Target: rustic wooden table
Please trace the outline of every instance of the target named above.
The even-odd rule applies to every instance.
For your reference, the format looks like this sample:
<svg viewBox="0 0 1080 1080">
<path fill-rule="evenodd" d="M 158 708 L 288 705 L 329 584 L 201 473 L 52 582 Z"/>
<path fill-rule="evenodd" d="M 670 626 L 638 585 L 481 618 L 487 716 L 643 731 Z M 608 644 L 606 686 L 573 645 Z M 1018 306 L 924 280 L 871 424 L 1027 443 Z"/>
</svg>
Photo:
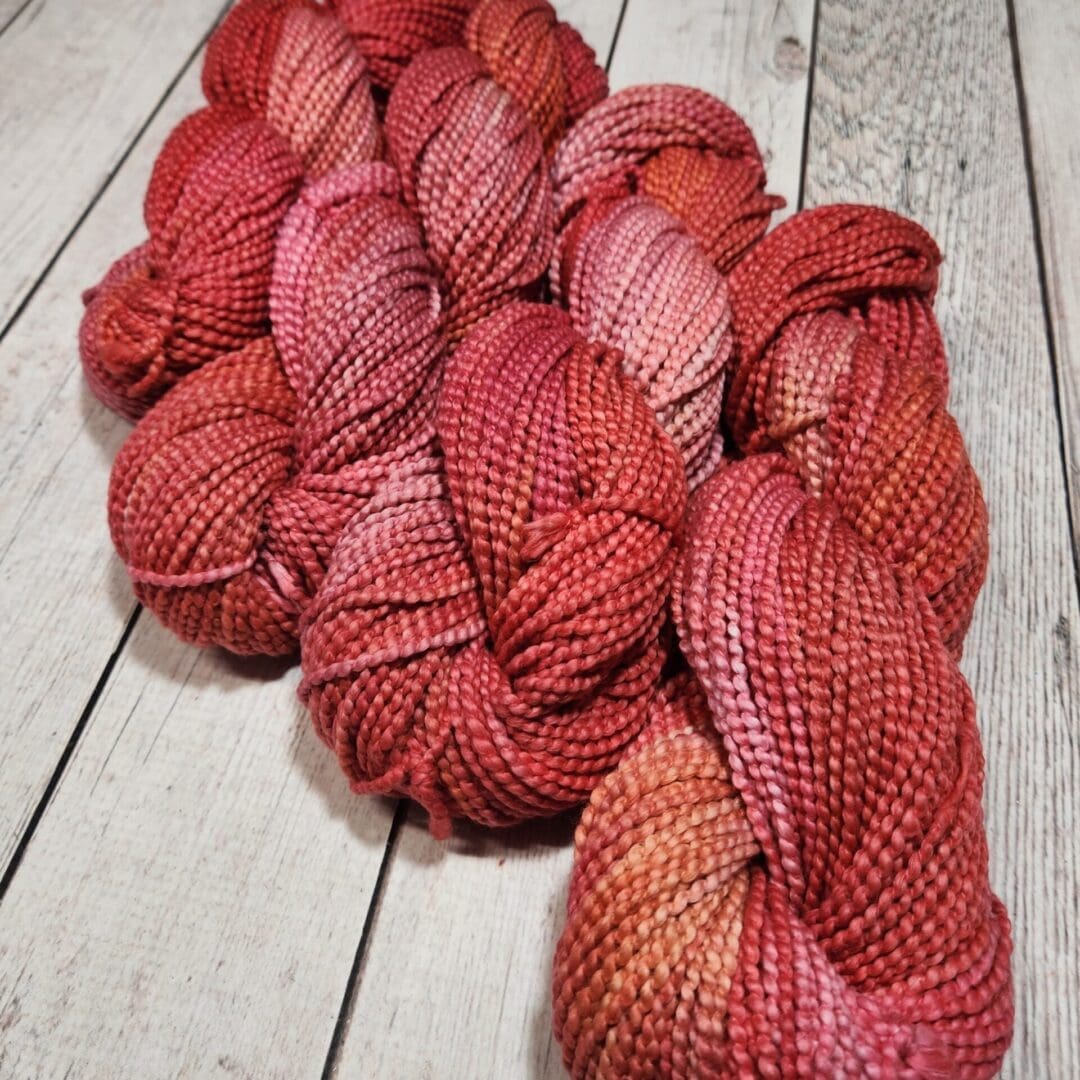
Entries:
<svg viewBox="0 0 1080 1080">
<path fill-rule="evenodd" d="M 199 104 L 200 53 L 223 0 L 0 0 L 0 643 L 4 691 L 0 725 L 0 1077 L 167 1077 L 556 1078 L 563 1074 L 549 1025 L 548 968 L 564 905 L 573 822 L 563 821 L 494 836 L 467 829 L 442 846 L 404 806 L 353 797 L 295 701 L 296 670 L 184 647 L 137 607 L 107 535 L 104 510 L 109 464 L 129 428 L 94 402 L 82 383 L 75 343 L 82 289 L 141 234 L 140 201 L 154 156 L 170 126 Z M 715 92 L 747 117 L 766 153 L 772 187 L 794 207 L 843 200 L 874 201 L 919 219 L 947 252 L 938 306 L 954 374 L 952 401 L 992 508 L 993 559 L 962 667 L 975 688 L 987 759 L 986 806 L 993 881 L 1014 917 L 1017 1027 L 1005 1074 L 1016 1078 L 1080 1076 L 1080 947 L 1078 941 L 1080 691 L 1077 547 L 1080 531 L 1080 132 L 1080 7 L 1072 0 L 913 1 L 566 0 L 558 5 L 609 63 L 613 87 L 652 80 L 683 81 Z"/>
</svg>

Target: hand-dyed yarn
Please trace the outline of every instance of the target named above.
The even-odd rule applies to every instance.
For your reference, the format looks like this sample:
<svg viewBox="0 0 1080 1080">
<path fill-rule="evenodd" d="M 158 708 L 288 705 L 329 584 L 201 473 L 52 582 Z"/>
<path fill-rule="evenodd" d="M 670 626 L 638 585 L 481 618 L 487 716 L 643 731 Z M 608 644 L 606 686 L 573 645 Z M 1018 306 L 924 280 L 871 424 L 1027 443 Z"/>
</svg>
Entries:
<svg viewBox="0 0 1080 1080">
<path fill-rule="evenodd" d="M 566 260 L 582 267 L 569 317 L 550 307 L 507 302 L 505 289 L 492 301 L 497 313 L 474 325 L 449 363 L 440 398 L 438 433 L 442 454 L 382 491 L 342 534 L 327 574 L 303 621 L 304 693 L 320 734 L 336 752 L 357 791 L 407 794 L 427 807 L 439 833 L 455 815 L 498 826 L 579 804 L 649 720 L 667 647 L 662 633 L 688 466 L 697 481 L 715 463 L 724 369 L 732 345 L 725 280 L 683 225 L 650 197 L 605 183 L 602 208 Z M 394 157 L 404 157 L 393 126 L 401 116 L 426 117 L 448 98 L 443 71 L 474 71 L 450 48 L 421 56 L 396 85 L 387 117 Z M 739 165 L 765 180 L 752 138 L 723 105 L 710 102 L 725 118 L 708 130 L 738 140 Z M 611 235 L 625 238 L 614 259 L 590 259 Z M 694 144 L 694 152 L 722 157 L 729 142 Z M 645 112 L 672 99 L 662 90 L 640 103 Z M 724 209 L 739 220 L 746 214 L 745 200 L 734 200 Z M 435 145 L 409 130 L 405 147 Z M 506 260 L 515 249 L 501 241 L 490 249 Z M 622 213 L 646 223 L 621 232 Z M 432 87 L 413 108 L 414 83 Z M 588 343 L 591 332 L 623 352 Z M 754 207 L 773 205 L 757 192 Z M 628 286 L 639 289 L 620 307 Z"/>
<path fill-rule="evenodd" d="M 304 691 L 317 729 L 338 755 L 356 790 L 407 794 L 428 808 L 435 832 L 445 833 L 449 817 L 466 816 L 488 825 L 501 825 L 579 804 L 647 721 L 666 650 L 661 636 L 686 488 L 682 460 L 637 389 L 621 371 L 621 355 L 581 339 L 564 314 L 551 306 L 514 303 L 473 329 L 449 362 L 440 396 L 438 432 L 444 458 L 431 457 L 425 470 L 389 482 L 339 539 L 326 579 L 304 617 Z"/>
<path fill-rule="evenodd" d="M 110 407 L 134 420 L 183 376 L 221 355 L 269 333 L 269 288 L 277 233 L 304 177 L 379 155 L 381 142 L 362 57 L 334 18 L 305 0 L 242 0 L 215 33 L 208 48 L 202 83 L 211 106 L 182 122 L 167 141 L 156 164 L 144 207 L 149 241 L 120 259 L 97 287 L 88 291 L 79 341 L 90 388 Z"/>
<path fill-rule="evenodd" d="M 609 94 L 606 73 L 597 65 L 595 54 L 571 25 L 559 21 L 548 0 L 479 0 L 466 25 L 465 42 L 490 72 L 527 113 L 540 134 L 546 152 L 551 155 L 568 127 Z"/>
<path fill-rule="evenodd" d="M 353 38 L 367 62 L 373 84 L 381 91 L 389 91 L 414 57 L 427 50 L 447 46 L 463 46 L 466 22 L 477 0 L 331 0 L 331 6 Z"/>
<path fill-rule="evenodd" d="M 278 253 L 272 279 L 258 279 L 259 316 L 246 330 L 264 335 L 235 356 L 226 355 L 244 340 L 225 342 L 226 357 L 161 401 L 134 433 L 113 468 L 109 517 L 115 543 L 144 603 L 180 636 L 200 644 L 220 644 L 239 652 L 282 653 L 294 650 L 300 614 L 318 586 L 342 527 L 386 478 L 419 470 L 431 453 L 435 388 L 447 329 L 458 334 L 502 298 L 529 292 L 544 275 L 551 248 L 550 194 L 539 136 L 509 96 L 486 76 L 471 53 L 453 48 L 423 56 L 394 95 L 427 92 L 459 102 L 462 112 L 424 105 L 426 124 L 418 137 L 395 104 L 387 120 L 387 135 L 420 221 L 402 205 L 398 177 L 388 166 L 340 167 L 308 185 L 282 227 L 268 228 L 266 260 Z M 214 43 L 208 61 L 218 73 L 207 83 L 228 83 L 221 73 L 233 61 L 232 93 L 239 96 L 245 52 Z M 501 225 L 474 237 L 477 200 L 506 199 Z M 469 190 L 458 186 L 476 155 L 489 164 Z M 451 280 L 461 252 L 472 256 Z M 234 39 L 234 24 L 225 23 L 226 45 Z M 250 120 L 256 131 L 271 134 L 265 124 Z M 152 187 L 147 206 L 162 203 Z"/>
<path fill-rule="evenodd" d="M 289 142 L 309 176 L 319 176 L 334 168 L 378 159 L 381 155 L 381 136 L 363 57 L 340 21 L 315 4 L 296 0 L 245 0 L 236 6 L 210 40 L 202 74 L 202 88 L 208 102 L 234 105 L 262 117 Z"/>
<path fill-rule="evenodd" d="M 437 275 L 422 247 L 419 226 L 400 200 L 396 173 L 387 165 L 376 163 L 339 170 L 306 186 L 281 231 L 272 296 L 274 334 L 214 361 L 182 381 L 137 426 L 115 462 L 110 487 L 110 524 L 115 545 L 126 564 L 140 600 L 181 637 L 199 644 L 221 644 L 237 652 L 277 654 L 295 650 L 299 616 L 319 583 L 341 529 L 387 476 L 396 475 L 430 439 L 437 370 L 443 355 Z"/>
<path fill-rule="evenodd" d="M 224 353 L 242 347 L 268 331 L 270 277 L 278 229 L 303 180 L 302 166 L 283 139 L 262 121 L 228 106 L 211 106 L 186 118 L 172 133 L 157 159 L 143 209 L 150 239 L 115 262 L 99 285 L 83 294 L 86 308 L 80 330 L 80 347 L 86 379 L 98 398 L 116 411 L 134 420 L 182 377 Z"/>
<path fill-rule="evenodd" d="M 955 662 L 985 559 L 985 510 L 959 437 L 944 408 L 943 351 L 930 308 L 939 257 L 926 233 L 892 214 L 858 207 L 833 207 L 798 215 L 760 243 L 731 276 L 737 363 L 727 414 L 745 458 L 721 469 L 692 499 L 674 605 L 680 643 L 700 683 L 678 682 L 667 691 L 668 708 L 596 790 L 579 828 L 567 926 L 559 946 L 554 979 L 555 1028 L 573 1076 L 991 1076 L 999 1068 L 1012 1028 L 1008 917 L 989 889 L 981 806 L 982 760 L 972 698 Z"/>
<path fill-rule="evenodd" d="M 589 112 L 564 142 L 555 161 L 555 187 L 561 222 L 553 280 L 580 334 L 621 349 L 625 366 L 684 456 L 691 488 L 712 473 L 724 449 L 720 421 L 727 364 L 732 347 L 727 286 L 722 271 L 767 228 L 769 217 L 782 200 L 764 194 L 765 173 L 757 146 L 743 121 L 723 103 L 701 92 L 673 86 L 650 86 L 623 90 Z"/>
<path fill-rule="evenodd" d="M 782 449 L 812 493 L 830 497 L 859 534 L 913 576 L 937 613 L 946 646 L 958 657 L 985 574 L 988 555 L 987 518 L 981 490 L 956 423 L 946 409 L 947 369 L 940 334 L 931 309 L 940 255 L 931 238 L 918 226 L 885 210 L 837 205 L 802 213 L 761 242 L 730 278 L 738 355 L 726 411 L 732 434 L 744 453 Z"/>
<path fill-rule="evenodd" d="M 442 276 L 446 308 L 445 327 L 450 343 L 457 343 L 469 328 L 510 300 L 535 296 L 548 267 L 552 243 L 551 189 L 539 134 L 526 115 L 471 52 L 456 47 L 428 51 L 417 58 L 396 84 L 387 109 L 386 128 L 392 154 L 400 172 L 405 199 L 423 224 L 426 245 Z"/>
</svg>

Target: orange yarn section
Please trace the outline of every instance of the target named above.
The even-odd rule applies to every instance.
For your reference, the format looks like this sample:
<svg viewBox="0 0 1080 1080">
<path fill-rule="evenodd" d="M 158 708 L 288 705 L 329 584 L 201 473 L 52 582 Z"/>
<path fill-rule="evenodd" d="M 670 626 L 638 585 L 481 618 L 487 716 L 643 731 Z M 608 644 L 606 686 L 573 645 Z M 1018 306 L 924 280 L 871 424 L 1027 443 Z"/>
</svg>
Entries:
<svg viewBox="0 0 1080 1080">
<path fill-rule="evenodd" d="M 541 136 L 547 154 L 553 153 L 568 126 L 607 95 L 607 77 L 595 61 L 595 55 L 571 26 L 559 22 L 548 0 L 479 0 L 468 21 L 465 34 L 466 45 L 480 58 L 490 73 L 526 111 Z"/>
</svg>

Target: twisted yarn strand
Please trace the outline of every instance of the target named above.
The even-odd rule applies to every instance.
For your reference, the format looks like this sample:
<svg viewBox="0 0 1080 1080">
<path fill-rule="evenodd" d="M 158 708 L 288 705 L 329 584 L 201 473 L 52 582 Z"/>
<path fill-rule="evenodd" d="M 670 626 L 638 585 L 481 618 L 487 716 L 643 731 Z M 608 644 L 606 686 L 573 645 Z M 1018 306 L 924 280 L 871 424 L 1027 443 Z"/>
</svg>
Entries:
<svg viewBox="0 0 1080 1080">
<path fill-rule="evenodd" d="M 657 678 L 669 649 L 663 630 L 689 462 L 698 481 L 716 461 L 724 369 L 732 347 L 725 281 L 687 229 L 651 198 L 603 186 L 602 207 L 627 207 L 661 224 L 645 234 L 630 232 L 639 278 L 657 327 L 643 326 L 632 338 L 628 311 L 594 328 L 585 303 L 572 304 L 568 318 L 551 308 L 513 301 L 536 285 L 552 247 L 549 191 L 538 136 L 511 99 L 485 76 L 479 62 L 461 49 L 434 50 L 418 58 L 397 82 L 387 110 L 387 138 L 444 279 L 472 290 L 468 305 L 452 285 L 447 296 L 451 355 L 440 395 L 437 453 L 401 483 L 390 482 L 339 540 L 330 571 L 304 618 L 302 691 L 318 730 L 334 749 L 357 791 L 407 794 L 429 809 L 436 833 L 464 815 L 489 826 L 578 804 L 639 732 L 655 708 Z M 693 144 L 694 152 L 721 158 L 734 153 L 759 186 L 765 182 L 758 152 L 742 122 L 704 94 L 692 100 L 720 119 L 704 129 L 736 143 Z M 480 111 L 476 102 L 500 93 L 498 115 L 513 120 L 501 160 L 443 118 Z M 626 283 L 611 262 L 576 289 L 588 299 L 589 311 L 620 300 Z M 466 146 L 477 171 L 461 186 L 446 161 Z M 595 229 L 577 234 L 566 262 L 586 268 Z M 625 153 L 621 174 L 648 167 L 650 148 Z M 491 239 L 460 229 L 465 220 L 501 228 Z M 682 146 L 659 117 L 657 147 Z M 773 201 L 750 195 L 762 230 Z M 589 343 L 586 333 L 628 346 L 625 354 Z M 724 205 L 732 219 L 748 214 L 743 198 Z M 647 111 L 668 98 L 634 98 L 636 108 Z M 474 204 L 501 199 L 489 221 Z M 520 212 L 502 216 L 512 194 Z M 501 179 L 497 167 L 522 169 Z"/>
<path fill-rule="evenodd" d="M 987 565 L 987 510 L 947 401 L 948 364 L 932 306 L 941 254 L 923 229 L 887 211 L 845 205 L 802 212 L 765 236 L 774 209 L 759 148 L 740 117 L 708 94 L 681 86 L 632 87 L 611 96 L 591 48 L 541 0 L 241 0 L 211 39 L 202 76 L 208 106 L 180 123 L 160 152 L 143 207 L 148 236 L 87 293 L 79 344 L 89 385 L 106 404 L 138 422 L 113 465 L 109 528 L 141 602 L 183 639 L 245 653 L 300 654 L 311 721 L 357 791 L 404 794 L 425 806 L 438 836 L 458 817 L 497 827 L 587 803 L 553 977 L 554 1026 L 573 1077 L 989 1077 L 999 1067 L 1012 1030 L 1009 919 L 989 888 L 981 803 L 983 764 L 971 695 L 956 665 Z"/>
<path fill-rule="evenodd" d="M 989 888 L 981 803 L 983 764 L 971 695 L 955 663 L 985 565 L 985 509 L 961 441 L 944 405 L 943 350 L 929 304 L 936 285 L 937 249 L 919 227 L 881 210 L 833 206 L 797 215 L 760 242 L 730 277 L 737 363 L 725 411 L 743 459 L 721 468 L 693 498 L 673 601 L 680 644 L 701 686 L 688 675 L 669 692 L 669 713 L 645 733 L 595 792 L 579 827 L 567 925 L 558 948 L 554 977 L 555 1027 L 573 1076 L 991 1077 L 998 1069 L 1012 1032 L 1009 923 Z"/>
</svg>

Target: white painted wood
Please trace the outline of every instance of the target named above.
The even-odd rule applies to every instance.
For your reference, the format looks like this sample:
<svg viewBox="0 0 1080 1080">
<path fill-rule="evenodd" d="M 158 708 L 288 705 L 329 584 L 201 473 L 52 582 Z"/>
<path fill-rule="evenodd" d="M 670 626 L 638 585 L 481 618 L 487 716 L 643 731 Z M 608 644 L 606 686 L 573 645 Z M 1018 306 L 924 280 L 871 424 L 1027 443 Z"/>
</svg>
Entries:
<svg viewBox="0 0 1080 1080">
<path fill-rule="evenodd" d="M 611 70 L 613 89 L 646 82 L 674 82 L 703 88 L 717 95 L 742 116 L 751 127 L 762 150 L 769 178 L 768 191 L 784 196 L 789 205 L 773 218 L 777 223 L 797 208 L 814 6 L 809 0 L 779 0 L 773 3 L 733 4 L 726 0 L 629 0 Z"/>
<path fill-rule="evenodd" d="M 407 821 L 392 856 L 335 1073 L 342 1080 L 467 1077 L 471 1080 L 555 1080 L 566 1075 L 550 1029 L 550 967 L 565 913 L 565 898 L 572 858 L 570 821 L 532 825 L 504 834 L 465 830 L 444 849 L 428 836 L 418 814 Z M 774 19 L 749 6 L 684 2 L 659 5 L 630 0 L 612 63 L 613 86 L 656 80 L 680 81 L 705 87 L 732 103 L 741 97 L 755 113 L 755 133 L 771 160 L 772 189 L 796 197 L 807 85 L 805 68 L 793 83 L 774 68 L 778 48 L 788 36 L 809 44 L 813 2 L 783 6 Z"/>
<path fill-rule="evenodd" d="M 121 158 L 174 79 L 224 6 L 223 0 L 187 0 L 183 3 L 149 3 L 137 0 L 33 0 L 0 38 L 0 144 L 4 158 L 4 181 L 0 188 L 0 323 L 3 327 Z"/>
<path fill-rule="evenodd" d="M 1017 1034 L 1003 1075 L 1018 1078 L 1080 1076 L 1080 964 L 1075 927 L 1080 894 L 1076 839 L 1080 777 L 1076 732 L 1080 723 L 1080 681 L 1074 640 L 1080 628 L 1053 398 L 1053 378 L 1045 335 L 1005 4 L 992 0 L 953 6 L 928 0 L 902 5 L 883 0 L 862 4 L 826 0 L 821 4 L 808 159 L 808 205 L 845 199 L 878 202 L 915 217 L 934 233 L 946 255 L 937 307 L 949 349 L 953 381 L 952 404 L 983 485 L 991 515 L 993 558 L 962 665 L 975 691 L 987 762 L 985 795 L 992 881 L 1013 915 Z"/>
<path fill-rule="evenodd" d="M 395 846 L 335 1075 L 339 1078 L 433 1080 L 454 1077 L 482 1080 L 527 1077 L 531 1080 L 556 1080 L 564 1076 L 559 1049 L 551 1037 L 550 970 L 556 941 L 563 921 L 572 855 L 572 822 L 566 818 L 526 825 L 504 834 L 462 826 L 446 844 L 431 839 L 420 812 L 410 816 Z"/>
<path fill-rule="evenodd" d="M 1080 203 L 1075 182 L 1080 170 L 1080 81 L 1075 74 L 1080 47 L 1080 6 L 1072 0 L 1018 0 L 1015 6 L 1016 28 L 1045 260 L 1048 297 L 1055 348 L 1072 502 L 1072 522 L 1076 548 L 1080 548 L 1080 263 L 1076 254 L 1080 247 Z"/>
<path fill-rule="evenodd" d="M 334 759 L 312 735 L 306 714 L 293 694 L 297 678 L 280 663 L 242 663 L 221 653 L 189 649 L 145 616 L 130 641 L 16 874 L 0 915 L 0 1076 L 16 1078 L 76 1076 L 117 1078 L 237 1076 L 294 1080 L 320 1076 L 389 831 L 392 804 L 351 796 Z"/>
<path fill-rule="evenodd" d="M 99 405 L 84 385 L 76 347 L 82 289 L 99 278 L 111 260 L 145 236 L 140 203 L 156 153 L 172 125 L 201 102 L 195 62 L 0 345 L 0 557 L 0 669 L 4 670 L 5 704 L 0 723 L 0 868 L 5 866 L 135 606 L 129 581 L 113 552 L 107 529 L 105 504 L 110 464 L 131 426 Z"/>
<path fill-rule="evenodd" d="M 8 27 L 26 4 L 28 0 L 0 0 L 0 31 Z"/>
</svg>

